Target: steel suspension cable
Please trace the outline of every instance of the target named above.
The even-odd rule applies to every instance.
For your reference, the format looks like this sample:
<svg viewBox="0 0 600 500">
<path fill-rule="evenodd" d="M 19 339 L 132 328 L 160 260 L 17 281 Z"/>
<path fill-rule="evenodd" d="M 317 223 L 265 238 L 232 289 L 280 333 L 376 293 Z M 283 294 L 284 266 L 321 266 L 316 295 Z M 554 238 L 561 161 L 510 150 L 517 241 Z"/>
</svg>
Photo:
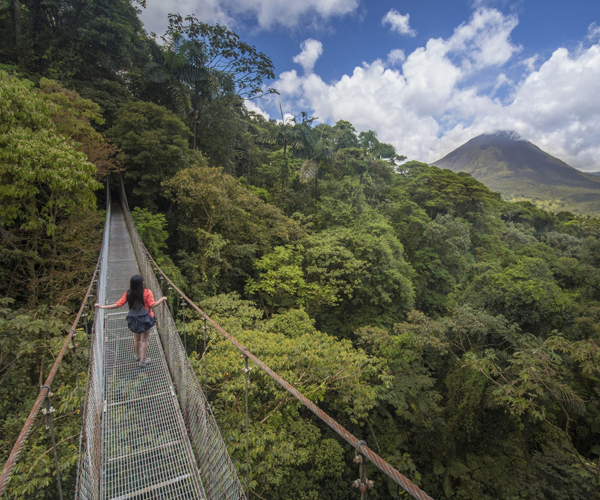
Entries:
<svg viewBox="0 0 600 500">
<path fill-rule="evenodd" d="M 198 378 L 184 348 L 184 344 L 173 318 L 166 307 L 157 310 L 157 329 L 165 354 L 168 367 L 175 386 L 191 443 L 197 458 L 198 471 L 201 476 L 207 498 L 218 500 L 245 500 L 245 494 L 207 399 L 200 385 Z M 123 183 L 121 177 L 120 190 L 120 198 L 125 220 L 133 245 L 133 250 L 141 271 L 156 299 L 163 296 L 158 278 L 163 277 L 164 273 L 159 275 L 156 263 L 149 259 L 147 251 L 136 229 L 130 213 Z M 187 301 L 183 300 L 181 305 L 188 305 Z"/>
<path fill-rule="evenodd" d="M 72 339 L 85 308 L 87 300 L 90 294 L 100 266 L 100 259 L 99 259 L 86 293 L 76 317 L 68 334 L 44 384 L 41 388 L 37 398 L 14 445 L 9 457 L 4 466 L 0 475 L 0 498 L 5 491 L 12 472 L 22 450 L 26 442 L 34 422 L 40 410 L 42 405 L 50 392 L 51 385 Z"/>
<path fill-rule="evenodd" d="M 242 352 L 242 357 L 244 360 L 244 364 L 245 366 L 243 370 L 245 374 L 245 411 L 246 451 L 246 496 L 248 500 L 250 497 L 250 474 L 249 451 L 249 394 L 248 396 L 249 388 L 249 374 L 251 370 L 248 365 L 248 357 Z"/>
<path fill-rule="evenodd" d="M 259 359 L 246 347 L 242 345 L 204 312 L 171 281 L 144 247 L 145 253 L 160 274 L 189 305 L 201 315 L 202 319 L 208 321 L 248 359 L 252 360 L 256 365 L 311 411 L 347 442 L 385 474 L 414 498 L 418 500 L 434 500 L 366 445 L 364 441 L 358 439 L 336 421 L 328 415 Z"/>
</svg>

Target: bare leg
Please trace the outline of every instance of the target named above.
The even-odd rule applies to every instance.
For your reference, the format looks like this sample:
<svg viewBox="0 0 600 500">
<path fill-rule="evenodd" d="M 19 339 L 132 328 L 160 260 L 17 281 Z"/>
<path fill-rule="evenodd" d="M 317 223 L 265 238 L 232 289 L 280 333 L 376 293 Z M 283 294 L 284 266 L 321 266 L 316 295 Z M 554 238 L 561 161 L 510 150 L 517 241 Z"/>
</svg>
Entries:
<svg viewBox="0 0 600 500">
<path fill-rule="evenodd" d="M 150 329 L 140 334 L 141 338 L 140 343 L 140 359 L 141 357 L 140 365 L 145 366 L 151 359 L 146 357 L 149 345 L 149 339 Z"/>
<path fill-rule="evenodd" d="M 141 338 L 142 334 L 138 334 L 134 333 L 134 352 L 136 360 L 138 361 L 140 360 L 140 356 Z"/>
</svg>

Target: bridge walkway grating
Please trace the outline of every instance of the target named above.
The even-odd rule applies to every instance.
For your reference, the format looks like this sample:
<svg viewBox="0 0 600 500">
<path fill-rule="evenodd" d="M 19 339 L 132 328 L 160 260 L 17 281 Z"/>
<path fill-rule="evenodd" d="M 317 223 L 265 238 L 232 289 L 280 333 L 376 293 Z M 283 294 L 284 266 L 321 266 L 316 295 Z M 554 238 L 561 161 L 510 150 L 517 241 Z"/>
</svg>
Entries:
<svg viewBox="0 0 600 500">
<path fill-rule="evenodd" d="M 133 336 L 126 324 L 127 305 L 121 311 L 105 315 L 105 354 L 104 359 L 105 397 L 102 424 L 103 451 L 102 456 L 102 500 L 199 499 L 205 498 L 201 481 L 177 397 L 157 331 L 153 328 L 150 335 L 148 355 L 152 361 L 144 368 L 140 368 L 133 355 Z M 129 278 L 140 272 L 120 204 L 113 202 L 108 256 L 107 303 L 115 303 L 129 287 Z"/>
</svg>

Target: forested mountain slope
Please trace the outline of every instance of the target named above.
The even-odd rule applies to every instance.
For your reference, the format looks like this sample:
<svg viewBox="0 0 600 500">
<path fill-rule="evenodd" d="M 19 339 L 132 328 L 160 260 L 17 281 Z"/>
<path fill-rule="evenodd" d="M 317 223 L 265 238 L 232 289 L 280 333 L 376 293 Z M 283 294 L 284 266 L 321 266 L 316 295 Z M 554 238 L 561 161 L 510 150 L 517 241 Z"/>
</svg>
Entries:
<svg viewBox="0 0 600 500">
<path fill-rule="evenodd" d="M 118 0 L 81 6 L 70 0 L 59 0 L 53 17 L 35 16 L 37 3 L 21 2 L 20 30 L 7 4 L 0 12 L 0 57 L 5 69 L 0 74 L 0 394 L 1 458 L 6 459 L 52 360 L 93 268 L 101 234 L 102 184 L 109 172 L 122 171 L 135 222 L 152 256 L 188 295 L 264 361 L 434 498 L 487 499 L 599 499 L 600 413 L 600 219 L 566 212 L 551 213 L 525 201 L 509 202 L 470 175 L 405 160 L 391 145 L 380 142 L 373 131 L 359 132 L 347 121 L 321 125 L 305 113 L 286 123 L 268 121 L 245 110 L 243 96 L 259 94 L 274 72 L 268 57 L 253 50 L 225 29 L 174 16 L 164 44 L 159 45 L 145 34 L 130 3 Z M 358 473 L 349 449 L 264 376 L 253 370 L 250 391 L 251 487 L 257 499 L 347 499 L 358 495 L 350 485 Z M 206 359 L 208 396 L 236 467 L 245 472 L 244 387 L 239 354 L 213 332 L 205 354 L 200 319 L 186 311 L 189 355 L 203 385 Z M 48 434 L 40 420 L 35 427 L 11 481 L 7 498 L 57 498 Z M 59 458 L 66 492 L 72 496 L 78 446 L 79 422 L 73 366 L 66 363 L 53 386 Z M 206 67 L 199 53 L 222 50 L 235 72 Z M 400 498 L 383 477 L 368 469 L 376 484 L 369 498 Z M 79 44 L 77 36 L 98 29 L 104 35 L 93 43 Z M 249 67 L 257 79 L 243 87 L 234 84 Z M 71 20 L 75 6 L 86 15 Z M 55 23 L 74 27 L 56 32 Z M 170 304 L 181 319 L 176 299 Z"/>
<path fill-rule="evenodd" d="M 569 210 L 581 213 L 600 214 L 600 180 L 594 176 L 575 169 L 560 160 L 549 155 L 533 144 L 521 138 L 515 132 L 504 131 L 491 134 L 484 134 L 474 138 L 434 163 L 438 167 L 445 168 L 458 172 L 467 172 L 490 188 L 500 192 L 508 199 L 524 198 L 534 201 L 537 205 L 557 211 Z"/>
</svg>

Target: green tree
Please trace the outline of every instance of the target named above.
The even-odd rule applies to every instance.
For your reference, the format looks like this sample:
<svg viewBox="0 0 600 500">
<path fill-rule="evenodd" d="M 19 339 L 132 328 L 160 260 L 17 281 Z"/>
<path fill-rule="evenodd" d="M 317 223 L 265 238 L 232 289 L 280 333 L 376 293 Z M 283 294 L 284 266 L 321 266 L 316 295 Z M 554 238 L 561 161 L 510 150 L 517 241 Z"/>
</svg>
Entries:
<svg viewBox="0 0 600 500">
<path fill-rule="evenodd" d="M 146 36 L 134 2 L 126 0 L 105 0 L 97 2 L 82 2 L 78 0 L 58 0 L 50 2 L 43 0 L 13 0 L 4 3 L 12 8 L 0 10 L 0 32 L 9 36 L 1 38 L 5 41 L 0 47 L 0 57 L 2 61 L 16 66 L 27 75 L 42 76 L 59 80 L 68 87 L 100 104 L 110 126 L 117 107 L 130 99 L 128 87 L 139 68 L 145 64 L 150 56 L 150 47 L 155 44 Z M 140 0 L 139 5 L 145 6 L 145 2 Z"/>
<path fill-rule="evenodd" d="M 62 345 L 67 327 L 63 319 L 68 311 L 63 307 L 39 307 L 33 311 L 16 307 L 12 299 L 0 297 L 0 427 L 2 431 L 0 441 L 0 460 L 5 463 L 38 394 L 38 390 L 54 361 Z M 50 435 L 41 418 L 33 426 L 8 484 L 5 496 L 11 499 L 29 498 L 42 500 L 56 494 L 55 470 Z M 66 495 L 74 495 L 75 484 L 74 477 L 78 456 L 78 441 L 81 423 L 77 390 L 75 386 L 75 371 L 68 361 L 62 364 L 53 387 L 52 405 L 58 410 L 53 417 L 61 423 L 55 427 L 59 466 L 63 480 L 62 487 Z M 85 345 L 84 333 L 79 331 L 78 342 Z M 85 384 L 81 370 L 79 385 Z"/>
<path fill-rule="evenodd" d="M 255 262 L 255 267 L 260 273 L 258 280 L 250 278 L 246 284 L 245 291 L 249 296 L 258 294 L 265 310 L 266 315 L 270 317 L 273 312 L 282 312 L 294 305 L 313 311 L 318 309 L 323 304 L 334 304 L 337 300 L 331 287 L 314 282 L 310 283 L 306 281 L 302 267 L 304 249 L 301 245 L 295 248 L 290 246 L 283 247 L 275 247 L 273 252 L 264 256 Z"/>
<path fill-rule="evenodd" d="M 65 136 L 72 141 L 75 147 L 86 155 L 88 159 L 96 168 L 94 178 L 102 182 L 110 172 L 119 172 L 122 160 L 122 152 L 102 134 L 95 129 L 106 124 L 100 112 L 100 106 L 91 100 L 82 98 L 77 92 L 67 89 L 58 82 L 42 78 L 39 82 L 40 89 L 44 92 L 44 97 L 56 105 L 53 117 L 57 132 Z"/>
<path fill-rule="evenodd" d="M 253 260 L 272 250 L 275 246 L 295 241 L 303 235 L 302 229 L 273 205 L 267 204 L 235 178 L 223 172 L 222 168 L 212 168 L 199 164 L 181 171 L 165 184 L 167 194 L 173 201 L 171 216 L 172 222 L 177 228 L 178 234 L 173 243 L 178 252 L 178 263 L 194 283 L 194 293 L 198 296 L 211 295 L 218 290 L 242 291 L 246 279 L 253 274 Z"/>
<path fill-rule="evenodd" d="M 373 211 L 368 211 L 359 218 L 353 227 L 333 227 L 318 234 L 309 236 L 301 241 L 306 250 L 305 266 L 309 279 L 333 290 L 340 301 L 337 306 L 324 306 L 318 316 L 320 327 L 331 333 L 347 335 L 363 325 L 390 325 L 402 318 L 412 308 L 414 301 L 414 291 L 411 281 L 413 273 L 412 268 L 403 258 L 403 247 L 395 237 L 392 229 L 383 218 Z"/>
<path fill-rule="evenodd" d="M 282 315 L 276 314 L 268 321 L 256 321 L 256 313 L 251 312 L 246 301 L 220 296 L 200 305 L 218 322 L 229 325 L 229 332 L 309 399 L 324 407 L 348 426 L 357 425 L 374 405 L 376 393 L 367 381 L 377 373 L 378 368 L 373 359 L 353 347 L 349 341 L 339 340 L 314 329 L 303 311 L 289 311 Z M 327 428 L 315 422 L 301 405 L 265 373 L 255 368 L 250 375 L 250 428 L 249 432 L 251 487 L 258 495 L 276 499 L 293 498 L 322 498 L 343 499 L 353 494 L 346 476 L 348 448 L 339 442 Z M 245 474 L 244 379 L 239 352 L 229 342 L 211 334 L 210 347 L 203 359 L 194 352 L 191 358 L 199 378 L 203 381 L 203 364 L 205 360 L 209 383 L 205 388 L 212 401 L 212 407 L 232 457 L 241 475 Z M 202 336 L 201 321 L 189 324 L 191 335 Z M 238 322 L 239 317 L 247 318 L 243 324 Z"/>
<path fill-rule="evenodd" d="M 250 98 L 264 94 L 263 81 L 275 76 L 271 60 L 252 46 L 240 40 L 238 35 L 225 27 L 218 24 L 214 26 L 200 21 L 192 15 L 184 17 L 172 13 L 169 17 L 169 26 L 165 35 L 165 40 L 168 46 L 177 53 L 181 53 L 186 61 L 198 70 L 203 70 L 207 75 L 207 83 L 214 85 L 213 91 L 220 92 L 232 90 L 242 98 Z M 194 92 L 201 92 L 200 88 L 193 88 Z M 273 93 L 274 89 L 268 89 L 266 93 Z"/>
<path fill-rule="evenodd" d="M 574 466 L 584 482 L 584 488 L 588 488 L 595 498 L 600 498 L 600 457 L 600 446 L 592 444 L 598 439 L 598 432 L 593 428 L 594 441 L 583 443 L 582 450 L 576 448 L 573 435 L 576 418 L 585 414 L 586 402 L 584 395 L 580 392 L 578 383 L 573 383 L 573 372 L 566 366 L 568 362 L 577 363 L 583 377 L 597 380 L 600 370 L 600 348 L 591 340 L 582 341 L 571 343 L 558 334 L 544 340 L 530 336 L 523 337 L 517 351 L 507 359 L 500 360 L 494 350 L 487 350 L 480 354 L 473 352 L 467 357 L 467 362 L 474 369 L 480 372 L 490 381 L 492 389 L 491 396 L 494 402 L 504 407 L 513 415 L 517 417 L 528 415 L 545 423 L 567 444 Z"/>
<path fill-rule="evenodd" d="M 453 316 L 435 320 L 415 311 L 409 314 L 407 320 L 388 329 L 365 327 L 356 332 L 357 342 L 371 355 L 379 359 L 384 376 L 371 382 L 378 390 L 378 405 L 369 418 L 380 453 L 394 465 L 412 475 L 430 495 L 436 498 L 451 497 L 491 500 L 495 498 L 588 498 L 591 484 L 580 467 L 574 467 L 576 460 L 563 436 L 545 424 L 526 415 L 516 418 L 496 398 L 487 376 L 474 363 L 492 356 L 497 369 L 508 370 L 513 355 L 518 358 L 526 343 L 519 329 L 502 318 L 466 306 L 455 310 Z M 549 383 L 567 382 L 580 391 L 580 397 L 589 398 L 591 377 L 573 369 L 572 361 L 594 366 L 596 355 L 591 342 L 563 343 L 564 352 L 578 353 L 563 364 L 560 378 Z M 588 459 L 593 457 L 589 443 L 594 438 L 597 403 L 591 398 L 585 417 L 572 412 L 572 441 Z M 540 393 L 536 403 L 547 402 L 546 415 L 552 422 L 556 418 L 563 423 L 560 408 L 550 403 L 546 393 Z M 516 385 L 505 393 L 528 401 L 533 395 L 517 389 L 517 379 L 509 377 Z M 548 376 L 542 369 L 535 369 L 531 379 Z M 541 339 L 530 345 L 539 355 Z"/>
<path fill-rule="evenodd" d="M 411 200 L 423 208 L 432 220 L 439 214 L 449 214 L 455 217 L 459 217 L 472 224 L 472 238 L 476 243 L 480 235 L 488 232 L 490 228 L 497 224 L 495 216 L 503 206 L 499 193 L 492 192 L 481 183 L 477 181 L 468 174 L 462 173 L 455 173 L 449 170 L 443 170 L 423 164 L 413 164 L 406 166 L 406 172 L 396 179 L 396 183 L 404 185 L 402 190 L 408 194 Z"/>
<path fill-rule="evenodd" d="M 418 277 L 415 281 L 417 294 L 417 302 L 420 308 L 433 314 L 445 312 L 448 305 L 447 300 L 448 295 L 455 291 L 462 280 L 472 257 L 470 253 L 471 249 L 470 229 L 469 224 L 449 214 L 444 215 L 438 214 L 436 218 L 424 225 L 422 237 L 419 244 L 419 249 L 415 252 L 412 262 Z"/>
<path fill-rule="evenodd" d="M 470 303 L 487 310 L 494 314 L 501 314 L 511 322 L 515 322 L 528 332 L 535 333 L 549 333 L 552 329 L 567 325 L 572 321 L 574 309 L 571 301 L 554 281 L 551 273 L 545 262 L 538 258 L 524 257 L 515 265 L 500 269 L 495 266 L 476 277 L 465 291 L 463 298 Z"/>
<path fill-rule="evenodd" d="M 124 153 L 124 182 L 131 204 L 150 209 L 166 209 L 166 201 L 161 183 L 171 178 L 179 171 L 189 166 L 192 161 L 197 158 L 197 154 L 189 150 L 188 143 L 190 132 L 184 123 L 175 115 L 162 106 L 144 102 L 133 102 L 122 108 L 114 127 L 110 129 L 109 134 L 117 145 Z"/>
<path fill-rule="evenodd" d="M 76 124 L 82 119 L 76 110 L 70 112 L 68 106 L 58 106 L 46 94 L 34 89 L 31 83 L 0 72 L 0 197 L 0 217 L 2 228 L 1 260 L 12 272 L 3 275 L 2 291 L 18 299 L 26 297 L 31 308 L 36 304 L 42 293 L 53 293 L 56 301 L 82 269 L 78 267 L 95 252 L 89 247 L 95 241 L 79 242 L 79 248 L 72 247 L 73 231 L 87 223 L 91 229 L 96 226 L 94 190 L 101 186 L 92 178 L 96 170 L 76 143 L 65 134 L 70 127 L 62 118 L 69 115 Z M 58 280 L 50 285 L 47 280 L 51 276 Z M 67 296 L 80 291 L 71 290 Z"/>
<path fill-rule="evenodd" d="M 201 144 L 203 150 L 216 164 L 227 167 L 231 157 L 215 150 L 215 145 L 231 145 L 232 141 L 221 141 L 222 134 L 233 140 L 231 133 L 239 129 L 243 99 L 251 99 L 265 93 L 263 83 L 275 76 L 271 60 L 252 46 L 242 41 L 237 34 L 223 26 L 206 24 L 190 14 L 184 18 L 178 14 L 169 14 L 169 26 L 163 38 L 164 44 L 158 60 L 145 68 L 146 79 L 150 86 L 147 91 L 154 94 L 163 87 L 165 100 L 170 100 L 172 109 L 187 117 L 192 133 L 192 149 Z M 275 89 L 268 89 L 266 93 L 274 93 Z M 208 134 L 210 139 L 202 139 Z"/>
<path fill-rule="evenodd" d="M 153 214 L 146 209 L 142 209 L 135 207 L 131 212 L 132 217 L 137 230 L 145 246 L 152 256 L 156 258 L 157 256 L 161 255 L 163 250 L 167 248 L 166 241 L 170 234 L 164 229 L 166 225 L 166 219 L 164 214 Z"/>
<path fill-rule="evenodd" d="M 294 202 L 295 194 L 294 190 L 289 188 L 292 182 L 297 182 L 300 169 L 303 162 L 300 158 L 290 158 L 283 148 L 269 154 L 265 161 L 257 170 L 256 178 L 260 184 L 274 194 L 272 198 L 276 204 L 284 209 L 288 207 Z"/>
<path fill-rule="evenodd" d="M 334 126 L 332 127 L 335 132 L 334 139 L 338 149 L 342 149 L 358 147 L 359 143 L 355 127 L 349 122 L 344 120 L 338 120 Z"/>
<path fill-rule="evenodd" d="M 165 215 L 160 213 L 154 214 L 148 210 L 135 207 L 131 212 L 133 221 L 142 241 L 152 257 L 169 278 L 180 288 L 185 289 L 186 285 L 186 281 L 180 271 L 166 252 L 168 247 L 167 242 L 169 235 L 168 231 L 166 230 L 167 222 Z"/>
</svg>

